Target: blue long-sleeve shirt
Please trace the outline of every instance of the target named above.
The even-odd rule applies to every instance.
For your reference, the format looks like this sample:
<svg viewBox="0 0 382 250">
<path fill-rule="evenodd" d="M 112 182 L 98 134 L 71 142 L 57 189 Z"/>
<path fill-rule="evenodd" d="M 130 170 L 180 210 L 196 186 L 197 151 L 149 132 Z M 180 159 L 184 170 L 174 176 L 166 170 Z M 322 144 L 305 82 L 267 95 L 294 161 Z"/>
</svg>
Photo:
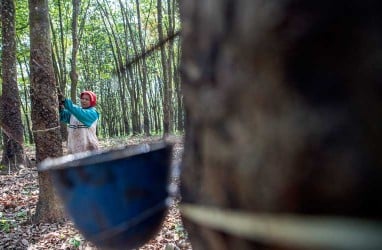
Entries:
<svg viewBox="0 0 382 250">
<path fill-rule="evenodd" d="M 89 127 L 99 118 L 99 114 L 96 109 L 95 107 L 86 108 L 86 109 L 74 104 L 73 103 L 70 99 L 65 99 L 64 104 L 65 109 L 61 110 L 60 113 L 60 121 L 65 123 L 70 124 L 70 117 L 71 115 L 75 116 L 78 120 L 86 126 Z"/>
</svg>

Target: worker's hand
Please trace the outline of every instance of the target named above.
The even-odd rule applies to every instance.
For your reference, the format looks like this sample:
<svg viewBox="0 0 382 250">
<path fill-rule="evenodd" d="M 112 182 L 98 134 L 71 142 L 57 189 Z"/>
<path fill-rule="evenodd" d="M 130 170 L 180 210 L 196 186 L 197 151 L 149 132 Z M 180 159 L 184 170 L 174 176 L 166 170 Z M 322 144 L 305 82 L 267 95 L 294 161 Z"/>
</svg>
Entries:
<svg viewBox="0 0 382 250">
<path fill-rule="evenodd" d="M 58 95 L 59 105 L 63 105 L 65 100 L 65 97 L 60 93 L 58 93 Z"/>
</svg>

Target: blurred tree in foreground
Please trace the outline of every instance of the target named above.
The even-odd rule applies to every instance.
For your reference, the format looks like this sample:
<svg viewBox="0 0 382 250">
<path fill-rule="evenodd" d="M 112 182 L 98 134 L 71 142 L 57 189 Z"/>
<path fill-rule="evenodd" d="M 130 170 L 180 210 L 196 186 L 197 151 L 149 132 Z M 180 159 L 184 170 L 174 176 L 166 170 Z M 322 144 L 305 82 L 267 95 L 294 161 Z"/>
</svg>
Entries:
<svg viewBox="0 0 382 250">
<path fill-rule="evenodd" d="M 181 190 L 184 203 L 249 213 L 332 215 L 374 219 L 381 219 L 382 201 L 375 194 L 382 193 L 382 132 L 382 83 L 382 18 L 380 14 L 382 5 L 379 1 L 301 1 L 297 0 L 281 1 L 181 1 L 181 12 L 183 27 L 183 90 L 187 115 L 185 148 Z M 185 215 L 184 221 L 194 249 L 275 249 L 276 242 L 265 242 L 225 233 L 195 222 Z M 276 249 L 295 249 L 292 243 Z"/>
</svg>

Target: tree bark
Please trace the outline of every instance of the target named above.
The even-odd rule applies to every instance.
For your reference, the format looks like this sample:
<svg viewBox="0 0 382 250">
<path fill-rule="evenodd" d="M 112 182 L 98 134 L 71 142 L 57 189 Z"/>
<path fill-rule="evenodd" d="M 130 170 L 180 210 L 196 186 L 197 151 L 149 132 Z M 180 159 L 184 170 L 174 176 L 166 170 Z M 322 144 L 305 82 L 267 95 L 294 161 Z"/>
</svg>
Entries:
<svg viewBox="0 0 382 250">
<path fill-rule="evenodd" d="M 181 1 L 181 13 L 183 24 L 183 47 L 182 69 L 184 101 L 187 113 L 185 147 L 181 184 L 182 202 L 254 213 L 282 213 L 343 216 L 381 219 L 382 203 L 375 195 L 382 192 L 382 132 L 382 87 L 381 83 L 382 19 L 380 13 L 382 5 L 379 1 L 300 1 L 296 0 L 272 2 L 264 1 L 200 1 Z M 276 249 L 272 242 L 256 242 L 205 227 L 183 216 L 184 222 L 194 249 Z M 283 245 L 277 249 L 297 249 L 293 246 Z"/>
<path fill-rule="evenodd" d="M 63 93 L 65 93 L 67 82 L 67 71 L 66 56 L 66 52 L 67 46 L 65 40 L 65 32 L 63 16 L 63 11 L 65 12 L 65 10 L 63 10 L 63 2 L 59 1 L 57 2 L 59 15 L 58 14 L 59 20 L 59 26 L 58 28 L 59 38 L 57 42 L 57 48 L 61 48 L 57 51 L 57 57 L 59 64 L 59 74 L 60 78 L 57 78 L 60 89 Z M 70 92 L 71 98 L 71 99 L 75 104 L 77 99 L 76 96 L 76 89 L 71 88 Z M 53 22 L 51 22 L 51 27 L 53 27 Z"/>
<path fill-rule="evenodd" d="M 138 61 L 138 65 L 139 65 L 141 70 L 139 70 L 141 77 L 142 93 L 143 115 L 143 129 L 145 136 L 149 136 L 150 134 L 150 126 L 148 110 L 147 95 L 147 88 L 148 84 L 147 77 L 147 68 L 146 59 L 145 57 L 140 61 Z M 140 11 L 139 0 L 136 0 L 137 19 L 138 25 L 138 32 L 140 47 L 140 52 L 142 55 L 145 50 L 146 50 L 145 41 L 142 34 L 141 18 Z"/>
<path fill-rule="evenodd" d="M 47 0 L 29 0 L 30 31 L 31 49 L 30 61 L 31 77 L 31 100 L 32 112 L 31 116 L 36 148 L 36 162 L 38 163 L 48 157 L 57 157 L 62 156 L 62 148 L 59 119 L 58 114 L 58 103 L 52 59 L 49 28 L 48 13 L 49 12 Z M 46 171 L 39 174 L 39 199 L 33 219 L 36 222 L 50 222 L 57 221 L 63 218 L 63 209 L 53 188 L 51 176 Z"/>
<path fill-rule="evenodd" d="M 24 142 L 23 131 L 23 127 L 20 108 L 21 108 L 21 102 L 18 89 L 17 80 L 16 40 L 15 19 L 15 5 L 14 0 L 4 0 L 1 5 L 2 37 L 2 85 L 1 108 L 1 126 L 3 133 L 3 141 L 4 147 L 2 156 L 1 165 L 8 166 L 7 172 L 16 170 L 21 165 L 29 165 L 23 147 Z"/>
<path fill-rule="evenodd" d="M 77 94 L 76 92 L 78 80 L 77 65 L 77 55 L 79 46 L 78 31 L 78 20 L 79 12 L 81 1 L 79 0 L 72 0 L 73 9 L 72 18 L 72 40 L 73 44 L 72 47 L 71 68 L 70 72 L 71 86 L 71 98 L 72 100 L 76 100 Z"/>
<path fill-rule="evenodd" d="M 171 114 L 170 110 L 171 108 L 170 103 L 171 101 L 170 96 L 171 90 L 169 84 L 169 75 L 167 67 L 167 61 L 168 59 L 166 55 L 166 46 L 161 46 L 161 60 L 163 80 L 162 79 L 163 87 L 162 85 L 163 97 L 163 131 L 164 137 L 165 137 L 170 134 L 171 130 Z M 164 40 L 164 36 L 162 16 L 162 2 L 163 1 L 159 0 L 157 2 L 157 8 L 158 30 L 158 35 L 159 41 L 163 41 Z"/>
</svg>

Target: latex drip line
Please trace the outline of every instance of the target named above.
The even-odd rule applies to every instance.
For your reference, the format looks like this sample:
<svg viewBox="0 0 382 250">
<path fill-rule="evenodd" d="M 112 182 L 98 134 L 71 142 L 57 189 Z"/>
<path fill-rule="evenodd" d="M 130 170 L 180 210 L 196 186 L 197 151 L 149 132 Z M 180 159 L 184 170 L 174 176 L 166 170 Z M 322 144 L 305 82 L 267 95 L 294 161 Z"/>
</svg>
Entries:
<svg viewBox="0 0 382 250">
<path fill-rule="evenodd" d="M 310 249 L 382 249 L 382 222 L 363 219 L 333 216 L 285 214 L 255 213 L 237 210 L 223 209 L 214 207 L 200 206 L 193 204 L 180 204 L 181 215 L 195 223 L 200 224 L 213 229 L 244 238 L 260 242 L 271 244 L 281 244 L 286 246 L 301 247 Z"/>
<path fill-rule="evenodd" d="M 31 132 L 36 133 L 46 132 L 50 131 L 55 130 L 60 128 L 60 126 L 56 126 L 56 127 L 49 128 L 40 130 L 34 130 Z"/>
<path fill-rule="evenodd" d="M 0 125 L 1 129 L 5 135 L 10 139 L 8 140 L 14 140 L 12 141 L 16 142 L 24 151 L 25 149 L 23 145 L 24 143 L 18 140 L 16 140 L 14 136 L 6 129 L 4 125 Z M 50 131 L 58 129 L 60 129 L 60 126 L 58 126 L 54 127 L 45 129 L 37 130 L 32 130 L 32 133 L 41 133 Z"/>
</svg>

